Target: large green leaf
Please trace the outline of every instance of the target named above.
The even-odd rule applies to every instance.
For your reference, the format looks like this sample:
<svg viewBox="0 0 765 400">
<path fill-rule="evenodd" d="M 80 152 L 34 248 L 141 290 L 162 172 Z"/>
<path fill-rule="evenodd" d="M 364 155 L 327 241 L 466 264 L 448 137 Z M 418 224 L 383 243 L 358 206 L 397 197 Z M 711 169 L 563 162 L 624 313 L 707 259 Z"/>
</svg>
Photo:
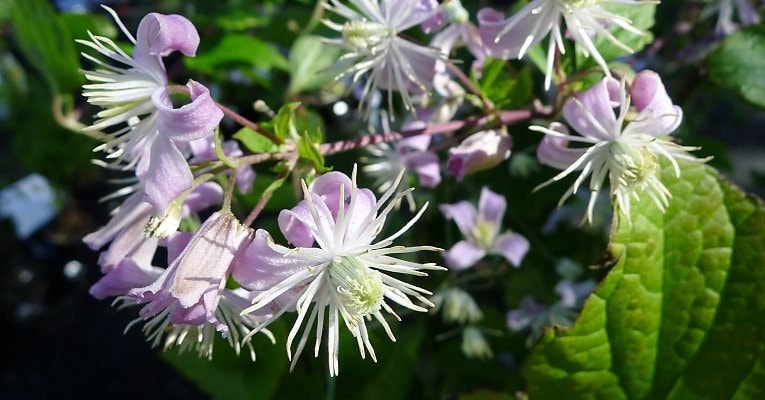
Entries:
<svg viewBox="0 0 765 400">
<path fill-rule="evenodd" d="M 311 35 L 299 37 L 295 42 L 290 52 L 289 69 L 290 69 L 291 81 L 287 93 L 290 95 L 306 91 L 317 89 L 330 82 L 336 76 L 328 69 L 335 61 L 341 52 L 339 48 L 330 46 L 324 43 L 321 37 Z"/>
<path fill-rule="evenodd" d="M 77 88 L 83 79 L 82 75 L 78 72 L 79 64 L 77 53 L 74 46 L 74 42 L 68 29 L 57 17 L 51 5 L 45 0 L 18 0 L 12 2 L 12 21 L 16 40 L 27 61 L 43 76 L 51 89 L 55 93 L 68 93 Z"/>
<path fill-rule="evenodd" d="M 630 32 L 614 24 L 609 27 L 609 30 L 617 40 L 633 51 L 629 52 L 612 42 L 606 35 L 600 34 L 593 37 L 593 42 L 596 47 L 603 58 L 608 62 L 620 57 L 642 50 L 645 46 L 653 42 L 653 36 L 650 31 L 651 28 L 654 24 L 654 16 L 656 9 L 656 5 L 650 4 L 637 4 L 637 2 L 633 4 L 613 5 L 604 6 L 604 9 L 613 14 L 629 20 L 632 26 L 644 32 L 644 34 L 640 35 Z M 580 64 L 580 69 L 590 66 L 597 66 L 596 62 L 590 57 Z"/>
<path fill-rule="evenodd" d="M 550 330 L 545 333 L 527 361 L 524 370 L 531 399 L 606 399 L 765 398 L 765 250 L 765 210 L 761 201 L 746 195 L 724 180 L 711 168 L 702 164 L 682 163 L 682 178 L 676 178 L 672 169 L 665 163 L 661 179 L 674 195 L 667 212 L 662 214 L 648 199 L 633 205 L 630 225 L 621 220 L 612 235 L 612 253 L 619 260 L 588 301 L 580 317 L 570 330 Z"/>
<path fill-rule="evenodd" d="M 193 58 L 184 58 L 187 67 L 206 73 L 212 73 L 219 69 L 237 65 L 260 68 L 267 70 L 274 68 L 287 69 L 288 65 L 287 60 L 271 45 L 261 40 L 246 34 L 227 34 L 210 50 L 200 54 Z"/>
<path fill-rule="evenodd" d="M 765 107 L 765 75 L 761 73 L 765 68 L 765 26 L 758 25 L 740 31 L 728 37 L 714 53 L 709 57 L 709 70 L 711 78 L 719 84 L 735 91 L 744 98 L 757 105 Z"/>
</svg>

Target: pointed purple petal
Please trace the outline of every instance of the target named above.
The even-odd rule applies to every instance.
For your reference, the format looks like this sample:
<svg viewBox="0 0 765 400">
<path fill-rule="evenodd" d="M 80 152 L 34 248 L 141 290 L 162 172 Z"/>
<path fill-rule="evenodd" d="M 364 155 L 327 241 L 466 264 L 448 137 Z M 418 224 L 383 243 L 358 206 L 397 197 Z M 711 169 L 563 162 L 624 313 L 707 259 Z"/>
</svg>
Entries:
<svg viewBox="0 0 765 400">
<path fill-rule="evenodd" d="M 179 195 L 193 186 L 193 176 L 184 156 L 169 139 L 158 137 L 151 146 L 151 158 L 149 170 L 145 173 L 145 185 L 146 201 L 153 205 L 156 215 L 162 215 L 170 203 Z"/>
<path fill-rule="evenodd" d="M 477 217 L 477 211 L 473 205 L 466 201 L 462 201 L 452 204 L 443 204 L 438 207 L 444 215 L 445 218 L 454 220 L 463 236 L 470 237 L 475 226 Z"/>
<path fill-rule="evenodd" d="M 566 120 L 579 134 L 586 137 L 604 140 L 612 139 L 616 131 L 622 128 L 616 126 L 616 116 L 613 109 L 619 105 L 619 82 L 613 78 L 607 77 L 589 89 L 575 96 L 576 100 L 573 98 L 568 100 L 564 106 L 563 112 Z M 588 112 L 592 118 L 588 117 Z"/>
<path fill-rule="evenodd" d="M 498 231 L 501 225 L 506 209 L 506 198 L 490 190 L 489 188 L 484 186 L 481 191 L 478 208 L 478 214 L 483 220 L 491 223 L 495 227 L 495 231 Z"/>
</svg>

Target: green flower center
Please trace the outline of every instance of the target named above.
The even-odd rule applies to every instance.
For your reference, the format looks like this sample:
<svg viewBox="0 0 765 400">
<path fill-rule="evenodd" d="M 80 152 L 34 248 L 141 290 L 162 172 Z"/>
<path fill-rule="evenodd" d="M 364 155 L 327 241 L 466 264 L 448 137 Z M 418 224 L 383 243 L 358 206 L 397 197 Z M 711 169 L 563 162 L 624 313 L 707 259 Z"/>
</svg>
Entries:
<svg viewBox="0 0 765 400">
<path fill-rule="evenodd" d="M 494 224 L 488 221 L 485 221 L 482 217 L 478 217 L 472 233 L 473 239 L 475 244 L 483 249 L 489 250 L 493 246 L 496 234 Z"/>
<path fill-rule="evenodd" d="M 392 32 L 384 25 L 379 23 L 367 21 L 350 21 L 345 23 L 342 34 L 345 45 L 355 51 L 362 51 L 376 46 L 392 35 Z"/>
<path fill-rule="evenodd" d="M 379 272 L 370 269 L 355 257 L 338 257 L 328 267 L 329 278 L 339 298 L 351 316 L 355 318 L 361 318 L 379 311 L 382 305 L 384 292 L 384 286 Z"/>
</svg>

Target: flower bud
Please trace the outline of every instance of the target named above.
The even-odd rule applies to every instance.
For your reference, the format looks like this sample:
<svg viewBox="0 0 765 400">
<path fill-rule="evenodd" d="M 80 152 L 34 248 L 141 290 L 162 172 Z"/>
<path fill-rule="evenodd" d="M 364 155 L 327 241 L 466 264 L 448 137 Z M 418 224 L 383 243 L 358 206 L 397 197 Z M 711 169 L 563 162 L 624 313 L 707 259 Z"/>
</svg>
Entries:
<svg viewBox="0 0 765 400">
<path fill-rule="evenodd" d="M 495 167 L 510 156 L 510 149 L 512 145 L 512 139 L 509 135 L 504 134 L 497 130 L 488 130 L 476 133 L 465 140 L 458 146 L 449 150 L 449 158 L 447 164 L 447 171 L 456 176 L 458 181 L 461 181 L 466 175 Z"/>
</svg>

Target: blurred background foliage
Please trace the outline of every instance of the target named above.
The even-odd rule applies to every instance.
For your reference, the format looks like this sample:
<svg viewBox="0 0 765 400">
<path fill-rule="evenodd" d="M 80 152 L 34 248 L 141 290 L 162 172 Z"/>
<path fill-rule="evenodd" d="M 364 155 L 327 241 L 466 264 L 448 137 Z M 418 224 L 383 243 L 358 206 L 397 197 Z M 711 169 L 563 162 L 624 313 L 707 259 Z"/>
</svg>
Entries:
<svg viewBox="0 0 765 400">
<path fill-rule="evenodd" d="M 16 239 L 9 221 L 0 221 L 0 252 L 3 256 L 0 296 L 4 326 L 12 332 L 0 379 L 0 398 L 134 398 L 138 397 L 245 399 L 292 398 L 384 399 L 415 398 L 510 399 L 527 387 L 519 370 L 529 351 L 528 331 L 511 332 L 506 325 L 506 313 L 529 295 L 542 304 L 554 304 L 562 262 L 582 271 L 578 279 L 602 279 L 610 266 L 604 257 L 608 234 L 609 209 L 602 209 L 594 227 L 579 227 L 579 213 L 569 209 L 584 206 L 581 197 L 555 212 L 563 184 L 534 193 L 533 188 L 556 173 L 538 165 L 534 152 L 540 137 L 521 126 L 509 127 L 514 139 L 513 156 L 504 164 L 459 183 L 449 176 L 435 190 L 417 189 L 418 204 L 431 201 L 431 209 L 404 240 L 449 248 L 461 236 L 453 223 L 444 221 L 435 205 L 465 199 L 474 201 L 484 184 L 509 199 L 505 227 L 523 234 L 531 241 L 531 251 L 518 270 L 499 258 L 488 258 L 466 273 L 434 273 L 426 283 L 433 292 L 456 284 L 472 293 L 485 317 L 477 324 L 494 353 L 490 358 L 468 358 L 461 349 L 465 327 L 443 321 L 440 315 L 402 315 L 404 321 L 394 326 L 397 342 L 390 343 L 380 328 L 370 333 L 380 360 L 360 360 L 355 343 L 346 330 L 342 330 L 339 378 L 328 379 L 324 353 L 317 359 L 305 354 L 291 373 L 284 349 L 290 318 L 275 323 L 276 346 L 256 335 L 257 363 L 234 355 L 227 345 L 217 345 L 212 363 L 190 354 L 162 353 L 148 348 L 139 329 L 120 333 L 135 311 L 118 311 L 89 297 L 86 289 L 99 277 L 94 255 L 80 244 L 81 237 L 105 221 L 111 203 L 99 204 L 97 199 L 115 189 L 103 180 L 119 178 L 92 165 L 94 139 L 75 132 L 95 111 L 78 93 L 84 79 L 77 70 L 86 66 L 73 39 L 87 37 L 87 32 L 127 41 L 95 0 L 0 0 L 0 189 L 31 173 L 40 173 L 52 183 L 58 195 L 59 217 L 29 239 Z M 146 12 L 181 13 L 195 24 L 202 39 L 197 58 L 170 57 L 166 62 L 171 80 L 179 83 L 191 78 L 207 84 L 217 100 L 255 121 L 269 121 L 268 114 L 256 111 L 252 103 L 260 99 L 273 110 L 293 101 L 303 104 L 296 112 L 297 123 L 324 132 L 325 142 L 350 138 L 369 129 L 363 121 L 339 114 L 332 106 L 349 92 L 344 82 L 334 83 L 326 70 L 339 54 L 318 38 L 331 33 L 318 22 L 321 11 L 314 0 L 108 1 L 132 33 Z M 721 46 L 720 38 L 713 35 L 714 20 L 700 18 L 700 3 L 688 1 L 665 1 L 657 10 L 653 44 L 620 62 L 660 72 L 674 101 L 686 111 L 679 136 L 684 143 L 704 146 L 699 156 L 714 155 L 710 163 L 747 190 L 762 194 L 765 186 L 762 128 L 765 122 L 762 82 L 749 80 L 746 69 L 731 70 L 727 60 L 743 48 L 764 52 L 761 26 Z M 524 107 L 534 94 L 541 95 L 541 75 L 533 62 L 488 62 L 478 83 L 487 96 L 506 107 Z M 295 205 L 295 181 L 280 188 L 256 224 L 275 233 L 277 211 Z M 364 152 L 358 151 L 328 157 L 325 165 L 347 172 Z M 486 5 L 508 10 L 519 5 L 510 1 L 465 1 L 471 13 Z M 260 193 L 277 175 L 260 167 L 254 194 Z M 404 206 L 388 225 L 388 230 L 400 226 L 413 215 Z M 224 119 L 224 133 L 235 137 L 241 128 Z M 258 196 L 241 196 L 241 210 L 252 208 Z"/>
</svg>

